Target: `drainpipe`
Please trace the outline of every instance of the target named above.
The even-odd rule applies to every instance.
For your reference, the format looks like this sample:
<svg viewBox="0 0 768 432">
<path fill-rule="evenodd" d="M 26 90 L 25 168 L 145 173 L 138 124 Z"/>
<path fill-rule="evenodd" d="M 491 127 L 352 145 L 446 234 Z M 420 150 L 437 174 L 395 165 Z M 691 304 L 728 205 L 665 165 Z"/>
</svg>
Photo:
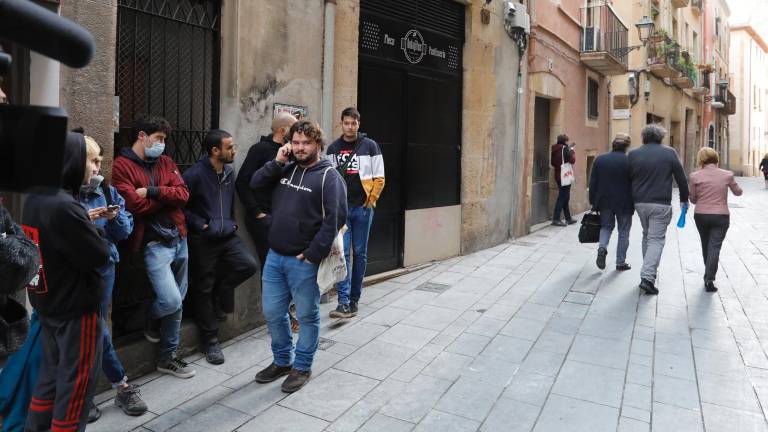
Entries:
<svg viewBox="0 0 768 432">
<path fill-rule="evenodd" d="M 325 0 L 324 27 L 323 75 L 322 92 L 322 126 L 327 136 L 332 136 L 333 102 L 334 80 L 334 48 L 335 28 L 336 0 Z"/>
</svg>

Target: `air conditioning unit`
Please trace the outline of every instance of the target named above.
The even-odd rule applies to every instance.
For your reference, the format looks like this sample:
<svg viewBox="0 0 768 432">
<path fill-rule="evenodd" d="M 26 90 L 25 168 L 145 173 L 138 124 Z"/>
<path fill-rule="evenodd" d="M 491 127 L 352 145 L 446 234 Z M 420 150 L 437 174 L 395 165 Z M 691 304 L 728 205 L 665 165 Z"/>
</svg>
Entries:
<svg viewBox="0 0 768 432">
<path fill-rule="evenodd" d="M 596 27 L 584 27 L 582 45 L 582 52 L 598 51 L 600 48 L 600 29 Z"/>
</svg>

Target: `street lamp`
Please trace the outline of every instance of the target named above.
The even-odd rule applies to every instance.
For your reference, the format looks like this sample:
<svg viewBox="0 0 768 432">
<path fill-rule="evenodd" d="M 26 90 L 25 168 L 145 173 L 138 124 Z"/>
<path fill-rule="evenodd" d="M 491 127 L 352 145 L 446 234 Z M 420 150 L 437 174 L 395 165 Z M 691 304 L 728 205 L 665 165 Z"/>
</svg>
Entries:
<svg viewBox="0 0 768 432">
<path fill-rule="evenodd" d="M 644 47 L 655 29 L 655 22 L 647 16 L 643 16 L 635 25 L 638 31 L 639 38 Z"/>
</svg>

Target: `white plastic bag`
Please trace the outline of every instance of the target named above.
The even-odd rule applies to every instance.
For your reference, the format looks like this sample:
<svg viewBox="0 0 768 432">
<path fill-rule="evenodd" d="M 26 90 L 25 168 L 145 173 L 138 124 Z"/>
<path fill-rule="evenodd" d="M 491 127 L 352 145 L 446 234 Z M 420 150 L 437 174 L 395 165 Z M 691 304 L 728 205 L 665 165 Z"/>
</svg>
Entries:
<svg viewBox="0 0 768 432">
<path fill-rule="evenodd" d="M 317 275 L 317 283 L 321 295 L 332 289 L 333 285 L 344 280 L 347 275 L 347 268 L 344 253 L 344 244 L 343 237 L 347 228 L 345 224 L 339 231 L 333 241 L 329 255 L 320 262 Z M 324 185 L 327 171 L 334 168 L 330 167 L 324 171 L 321 189 L 322 215 L 325 220 L 324 198 L 322 195 L 324 191 Z"/>
</svg>

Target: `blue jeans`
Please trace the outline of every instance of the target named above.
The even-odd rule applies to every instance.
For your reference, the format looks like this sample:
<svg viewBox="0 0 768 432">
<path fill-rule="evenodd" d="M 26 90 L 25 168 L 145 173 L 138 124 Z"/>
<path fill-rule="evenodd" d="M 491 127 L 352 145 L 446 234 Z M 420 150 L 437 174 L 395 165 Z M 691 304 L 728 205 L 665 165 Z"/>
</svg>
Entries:
<svg viewBox="0 0 768 432">
<path fill-rule="evenodd" d="M 361 296 L 363 279 L 365 274 L 368 259 L 367 254 L 369 236 L 374 212 L 373 208 L 357 207 L 353 207 L 349 209 L 346 223 L 348 228 L 344 235 L 344 246 L 345 258 L 348 271 L 347 276 L 345 280 L 337 284 L 338 304 L 348 304 L 351 302 L 358 302 Z M 352 247 L 353 263 L 350 263 L 350 247 Z"/>
<path fill-rule="evenodd" d="M 601 223 L 601 227 L 599 241 L 599 247 L 603 248 L 607 248 L 614 227 L 618 222 L 618 240 L 616 256 L 616 265 L 623 264 L 626 262 L 626 255 L 629 244 L 629 237 L 632 224 L 632 214 L 618 214 L 609 209 L 600 209 Z"/>
<path fill-rule="evenodd" d="M 105 289 L 100 308 L 100 313 L 102 318 L 103 334 L 102 368 L 109 381 L 115 387 L 127 381 L 125 370 L 116 353 L 114 348 L 106 321 L 112 297 L 115 278 L 115 264 L 110 261 L 106 268 L 102 270 L 102 275 L 105 285 Z"/>
<path fill-rule="evenodd" d="M 300 324 L 299 335 L 295 350 L 295 360 L 292 368 L 303 371 L 310 371 L 318 344 L 319 337 L 320 315 L 319 311 L 320 297 L 317 279 L 319 265 L 306 262 L 291 256 L 283 256 L 269 249 L 262 276 L 263 300 L 263 310 L 272 340 L 271 345 L 275 364 L 279 366 L 287 366 L 291 364 L 293 342 L 288 313 L 291 301 L 296 305 L 297 318 Z"/>
<path fill-rule="evenodd" d="M 172 244 L 157 242 L 150 242 L 145 247 L 143 253 L 148 276 L 156 297 L 150 309 L 151 318 L 161 320 L 160 333 L 161 339 L 160 343 L 159 358 L 163 360 L 171 358 L 178 346 L 181 322 L 182 303 L 188 289 L 188 251 L 186 239 L 181 239 Z"/>
</svg>

